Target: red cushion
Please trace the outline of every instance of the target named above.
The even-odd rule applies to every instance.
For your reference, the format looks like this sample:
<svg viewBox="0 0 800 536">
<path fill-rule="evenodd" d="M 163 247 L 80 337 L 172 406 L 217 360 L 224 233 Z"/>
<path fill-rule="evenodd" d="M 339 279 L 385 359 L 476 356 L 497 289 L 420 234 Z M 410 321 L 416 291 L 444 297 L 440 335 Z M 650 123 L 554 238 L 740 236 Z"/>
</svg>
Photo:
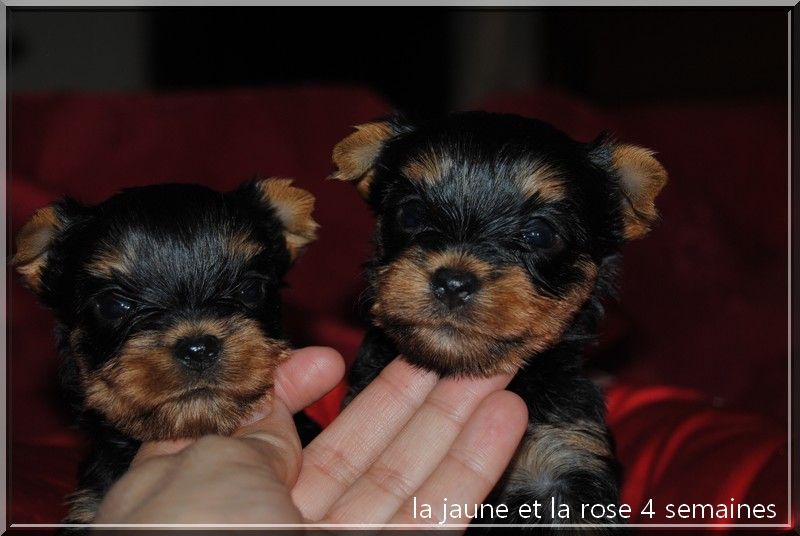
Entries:
<svg viewBox="0 0 800 536">
<path fill-rule="evenodd" d="M 617 385 L 609 390 L 610 420 L 628 476 L 622 499 L 635 503 L 652 496 L 660 501 L 716 500 L 732 492 L 755 502 L 784 502 L 785 435 L 779 424 L 786 404 L 781 389 L 785 371 L 785 284 L 782 216 L 785 182 L 776 181 L 786 160 L 780 141 L 785 128 L 779 106 L 674 107 L 601 112 L 567 96 L 542 93 L 499 97 L 485 107 L 542 116 L 584 140 L 610 125 L 623 137 L 657 148 L 673 177 L 661 200 L 665 223 L 647 239 L 627 248 L 622 304 L 605 324 L 606 344 L 596 359 L 636 357 L 620 372 Z M 169 181 L 197 182 L 228 189 L 255 174 L 289 176 L 318 196 L 316 217 L 322 225 L 320 237 L 292 271 L 285 296 L 288 331 L 297 344 L 330 344 L 351 360 L 363 334 L 354 306 L 363 286 L 360 267 L 368 255 L 372 218 L 351 187 L 322 180 L 330 171 L 330 149 L 353 125 L 384 114 L 389 106 L 369 92 L 347 88 L 288 88 L 278 89 L 160 95 L 42 95 L 12 97 L 10 209 L 15 233 L 35 209 L 66 193 L 86 202 L 97 202 L 123 186 Z M 51 315 L 41 309 L 15 279 L 11 293 L 11 522 L 56 522 L 64 513 L 60 498 L 73 487 L 80 442 L 63 411 L 56 389 Z M 337 414 L 342 386 L 309 412 L 326 424 Z M 712 403 L 765 412 L 775 419 L 710 407 Z M 737 203 L 741 199 L 758 199 L 758 203 Z"/>
</svg>

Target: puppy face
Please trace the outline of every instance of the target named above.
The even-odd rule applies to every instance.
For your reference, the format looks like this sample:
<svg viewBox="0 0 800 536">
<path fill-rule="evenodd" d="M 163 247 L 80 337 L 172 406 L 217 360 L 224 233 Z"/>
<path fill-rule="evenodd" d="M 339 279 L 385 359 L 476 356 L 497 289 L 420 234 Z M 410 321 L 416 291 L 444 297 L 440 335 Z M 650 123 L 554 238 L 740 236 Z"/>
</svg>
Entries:
<svg viewBox="0 0 800 536">
<path fill-rule="evenodd" d="M 653 199 L 666 181 L 666 172 L 647 149 L 611 143 L 603 138 L 591 144 L 578 143 L 545 123 L 514 116 L 464 112 L 422 125 L 411 125 L 395 119 L 363 125 L 334 148 L 335 178 L 353 182 L 378 214 L 376 262 L 372 273 L 374 322 L 388 333 L 408 360 L 443 374 L 481 375 L 513 370 L 559 341 L 594 289 L 602 261 L 615 253 L 620 242 L 645 235 L 656 217 Z"/>
<path fill-rule="evenodd" d="M 162 439 L 231 432 L 257 399 L 265 395 L 272 384 L 274 368 L 289 350 L 280 337 L 279 287 L 289 264 L 314 237 L 317 225 L 311 217 L 314 197 L 278 178 L 248 183 L 232 193 L 219 193 L 195 185 L 159 185 L 126 190 L 91 208 L 66 200 L 38 212 L 19 234 L 15 264 L 29 286 L 54 311 L 61 325 L 62 343 L 77 372 L 85 408 L 99 412 L 120 429 L 139 440 Z"/>
</svg>

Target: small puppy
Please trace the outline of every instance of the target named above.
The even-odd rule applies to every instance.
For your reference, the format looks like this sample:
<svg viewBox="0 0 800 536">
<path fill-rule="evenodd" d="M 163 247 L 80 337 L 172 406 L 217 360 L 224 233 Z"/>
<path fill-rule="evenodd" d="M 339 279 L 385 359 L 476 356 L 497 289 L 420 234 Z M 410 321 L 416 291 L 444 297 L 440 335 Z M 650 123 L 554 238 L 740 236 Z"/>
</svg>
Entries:
<svg viewBox="0 0 800 536">
<path fill-rule="evenodd" d="M 90 454 L 81 467 L 78 491 L 70 496 L 67 523 L 92 523 L 97 506 L 110 486 L 126 471 L 141 442 L 231 433 L 256 402 L 271 391 L 275 366 L 288 356 L 289 347 L 281 338 L 279 290 L 287 270 L 306 245 L 315 239 L 317 225 L 312 217 L 314 197 L 284 178 L 249 181 L 233 192 L 219 193 L 198 185 L 170 184 L 126 189 L 96 206 L 85 207 L 68 198 L 38 211 L 19 233 L 13 262 L 26 284 L 56 316 L 58 345 L 63 358 L 61 377 L 91 444 Z"/>
<path fill-rule="evenodd" d="M 577 142 L 546 123 L 517 116 L 474 112 L 453 114 L 427 123 L 415 124 L 396 118 L 361 125 L 333 149 L 336 179 L 352 182 L 377 215 L 374 257 L 368 268 L 370 313 L 372 323 L 351 371 L 348 400 L 364 388 L 398 353 L 413 364 L 446 376 L 483 376 L 503 372 L 517 372 L 509 388 L 523 398 L 529 407 L 529 429 L 503 481 L 496 487 L 492 500 L 509 505 L 509 518 L 498 523 L 617 523 L 618 518 L 600 520 L 581 515 L 581 504 L 619 504 L 619 480 L 612 439 L 605 423 L 605 405 L 601 393 L 582 371 L 582 352 L 595 335 L 603 312 L 599 301 L 610 293 L 620 244 L 644 236 L 658 217 L 653 200 L 668 180 L 665 170 L 647 149 L 614 143 L 605 135 L 588 144 Z M 519 517 L 519 505 L 542 503 L 542 519 Z M 570 507 L 569 518 L 550 517 L 550 499 Z"/>
</svg>

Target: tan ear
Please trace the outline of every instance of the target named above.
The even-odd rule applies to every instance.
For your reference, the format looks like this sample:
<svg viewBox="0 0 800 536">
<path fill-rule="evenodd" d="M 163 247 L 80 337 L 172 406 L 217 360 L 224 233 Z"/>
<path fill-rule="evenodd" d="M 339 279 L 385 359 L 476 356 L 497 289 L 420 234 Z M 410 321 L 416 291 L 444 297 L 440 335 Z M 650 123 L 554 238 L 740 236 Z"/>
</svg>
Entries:
<svg viewBox="0 0 800 536">
<path fill-rule="evenodd" d="M 659 216 L 654 202 L 657 195 L 667 182 L 668 175 L 665 169 L 654 157 L 654 152 L 648 149 L 631 145 L 616 145 L 613 150 L 611 161 L 612 166 L 617 172 L 620 178 L 623 197 L 623 211 L 624 237 L 629 240 L 641 238 L 647 234 Z"/>
<path fill-rule="evenodd" d="M 284 227 L 284 235 L 291 260 L 294 261 L 302 252 L 307 245 L 316 239 L 317 230 L 319 226 L 312 216 L 315 202 L 314 196 L 308 191 L 292 186 L 292 180 L 283 178 L 269 178 L 255 181 L 255 185 L 262 195 L 262 199 L 272 207 Z"/>
<path fill-rule="evenodd" d="M 357 189 L 364 198 L 368 197 L 374 174 L 374 164 L 386 142 L 396 134 L 395 130 L 388 121 L 368 123 L 356 126 L 354 132 L 339 142 L 333 149 L 332 159 L 337 169 L 331 177 L 337 180 L 354 182 Z"/>
<path fill-rule="evenodd" d="M 50 247 L 62 228 L 62 224 L 57 215 L 55 207 L 49 206 L 36 211 L 29 221 L 22 227 L 16 238 L 16 253 L 12 258 L 11 263 L 21 275 L 26 285 L 37 294 L 41 291 L 41 281 L 43 270 L 46 264 Z"/>
</svg>

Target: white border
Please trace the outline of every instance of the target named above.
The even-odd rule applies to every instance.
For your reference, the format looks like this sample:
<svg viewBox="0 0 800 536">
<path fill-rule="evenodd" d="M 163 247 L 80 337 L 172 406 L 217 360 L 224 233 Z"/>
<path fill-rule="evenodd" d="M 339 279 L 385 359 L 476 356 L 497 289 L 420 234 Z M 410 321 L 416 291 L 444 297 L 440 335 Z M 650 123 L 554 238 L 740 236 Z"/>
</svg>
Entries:
<svg viewBox="0 0 800 536">
<path fill-rule="evenodd" d="M 710 529 L 717 528 L 745 529 L 762 528 L 792 529 L 792 395 L 791 391 L 792 371 L 792 142 L 792 10 L 787 13 L 788 33 L 787 132 L 788 136 L 787 179 L 788 192 L 787 211 L 788 220 L 787 261 L 788 291 L 787 384 L 788 406 L 787 431 L 787 523 L 755 524 L 722 523 L 716 524 L 692 523 L 660 524 L 535 524 L 538 528 L 667 528 L 671 529 L 694 528 Z M 334 524 L 326 523 L 294 524 L 69 524 L 23 523 L 7 524 L 7 505 L 5 499 L 0 506 L 0 526 L 12 528 L 85 528 L 114 529 L 308 529 L 462 529 L 471 527 L 470 523 L 448 524 Z M 3 29 L 3 37 L 7 36 L 7 7 L 126 7 L 193 6 L 250 6 L 279 5 L 321 6 L 330 5 L 364 5 L 360 3 L 327 1 L 297 0 L 291 3 L 238 0 L 224 3 L 199 0 L 142 0 L 138 1 L 88 0 L 77 1 L 61 0 L 0 0 L 0 25 Z M 712 0 L 701 4 L 689 1 L 623 0 L 610 4 L 604 2 L 580 1 L 545 1 L 507 0 L 501 5 L 490 0 L 449 0 L 426 3 L 394 0 L 381 5 L 388 6 L 516 7 L 594 6 L 599 7 L 642 6 L 694 7 L 721 6 L 752 6 L 749 2 Z M 6 126 L 0 136 L 0 182 L 2 188 L 0 203 L 6 231 L 0 239 L 4 251 L 8 251 L 6 240 L 10 228 L 7 209 L 7 143 L 8 127 L 6 103 L 7 91 L 7 41 L 5 37 L 0 44 L 0 62 L 3 68 L 0 74 L 0 123 Z M 0 395 L 3 401 L 7 400 L 7 333 L 0 335 L 0 361 L 5 365 L 0 372 Z M 0 290 L 0 299 L 6 306 L 0 313 L 0 325 L 8 326 L 5 318 L 8 306 L 6 264 L 0 262 L 0 275 L 5 283 Z M 4 410 L 0 415 L 0 448 L 7 453 L 7 418 Z M 791 0 L 761 2 L 758 7 L 793 7 L 796 3 Z M 480 524 L 486 528 L 530 528 L 532 524 Z M 6 463 L 0 469 L 0 481 L 6 490 L 8 485 Z"/>
</svg>

